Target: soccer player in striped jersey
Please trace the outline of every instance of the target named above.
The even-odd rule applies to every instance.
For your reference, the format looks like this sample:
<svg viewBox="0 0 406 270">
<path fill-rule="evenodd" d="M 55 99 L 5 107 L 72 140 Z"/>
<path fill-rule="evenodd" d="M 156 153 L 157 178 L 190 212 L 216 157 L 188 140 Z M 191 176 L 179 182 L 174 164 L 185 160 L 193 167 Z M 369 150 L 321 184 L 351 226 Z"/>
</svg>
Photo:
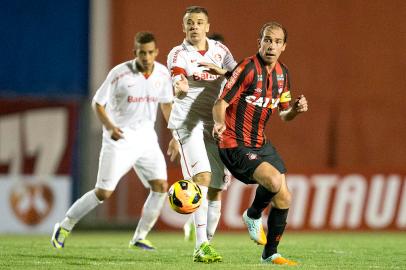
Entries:
<svg viewBox="0 0 406 270">
<path fill-rule="evenodd" d="M 183 19 L 183 30 L 185 34 L 185 38 L 181 45 L 174 47 L 168 55 L 168 67 L 172 74 L 172 79 L 175 92 L 175 98 L 168 125 L 174 136 L 180 143 L 181 163 L 182 172 L 185 179 L 191 179 L 199 185 L 203 194 L 202 206 L 193 214 L 196 232 L 196 242 L 193 258 L 194 262 L 212 262 L 221 261 L 222 257 L 218 254 L 208 241 L 216 229 L 220 216 L 220 202 L 221 192 L 227 185 L 226 179 L 231 178 L 226 176 L 215 142 L 211 142 L 211 131 L 214 124 L 211 110 L 215 101 L 219 97 L 221 86 L 225 79 L 223 75 L 235 67 L 236 63 L 227 47 L 221 43 L 207 38 L 209 30 L 208 12 L 204 7 L 193 6 L 186 9 Z M 208 207 L 203 206 L 208 203 Z"/>
<path fill-rule="evenodd" d="M 92 105 L 95 112 L 103 126 L 103 132 L 102 147 L 100 152 L 98 173 L 95 188 L 86 193 L 71 206 L 60 223 L 56 223 L 54 229 L 51 240 L 54 247 L 59 249 L 64 247 L 66 239 L 76 224 L 88 213 L 111 196 L 120 180 L 130 169 L 134 169 L 144 186 L 150 189 L 150 193 L 144 204 L 140 219 L 132 239 L 129 244 L 130 248 L 149 250 L 156 249 L 146 237 L 157 220 L 166 197 L 167 185 L 167 170 L 164 156 L 159 146 L 157 135 L 154 128 L 158 107 L 160 107 L 165 119 L 168 121 L 172 105 L 173 95 L 170 74 L 165 66 L 155 61 L 158 51 L 154 34 L 147 32 L 138 32 L 135 37 L 135 59 L 119 64 L 111 70 L 106 79 L 94 96 Z M 176 157 L 177 142 L 172 138 L 169 148 L 172 152 L 171 161 Z"/>
<path fill-rule="evenodd" d="M 252 205 L 243 213 L 243 221 L 247 226 L 251 238 L 259 244 L 265 245 L 261 258 L 261 262 L 266 263 L 293 265 L 298 263 L 281 256 L 276 250 L 285 228 L 291 196 L 287 186 L 285 177 L 286 169 L 283 161 L 264 133 L 266 124 L 272 114 L 278 110 L 283 121 L 290 121 L 300 114 L 309 110 L 306 98 L 302 94 L 291 104 L 290 79 L 287 67 L 277 60 L 286 47 L 287 31 L 283 26 L 275 22 L 265 23 L 261 29 L 258 41 L 259 53 L 245 59 L 236 67 L 224 88 L 220 98 L 216 102 L 213 108 L 213 117 L 215 122 L 212 135 L 219 141 L 219 148 L 220 156 L 225 165 L 236 178 L 247 184 L 259 184 Z M 272 207 L 268 217 L 268 232 L 266 236 L 263 229 L 261 216 L 262 212 L 272 201 Z"/>
</svg>

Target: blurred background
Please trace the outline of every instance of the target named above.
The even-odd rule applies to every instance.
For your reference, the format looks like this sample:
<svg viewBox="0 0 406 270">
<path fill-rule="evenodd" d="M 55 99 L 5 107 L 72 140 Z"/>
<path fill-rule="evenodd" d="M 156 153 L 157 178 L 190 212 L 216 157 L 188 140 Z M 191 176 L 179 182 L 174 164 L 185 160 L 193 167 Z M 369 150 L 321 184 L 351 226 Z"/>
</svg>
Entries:
<svg viewBox="0 0 406 270">
<path fill-rule="evenodd" d="M 291 230 L 406 230 L 406 121 L 404 115 L 406 92 L 405 68 L 406 58 L 406 3 L 401 0 L 378 1 L 356 0 L 303 1 L 255 0 L 157 1 L 106 0 L 80 1 L 21 0 L 2 1 L 0 12 L 0 160 L 0 233 L 50 233 L 54 223 L 62 218 L 71 203 L 95 185 L 101 139 L 101 126 L 90 109 L 91 99 L 111 68 L 132 58 L 134 34 L 139 31 L 151 31 L 156 35 L 160 52 L 158 61 L 165 64 L 168 51 L 183 41 L 182 17 L 186 7 L 198 4 L 209 9 L 210 33 L 221 33 L 237 61 L 256 53 L 259 29 L 267 21 L 279 21 L 289 32 L 286 50 L 280 58 L 290 69 L 293 95 L 305 94 L 311 110 L 290 123 L 282 123 L 278 117 L 272 117 L 266 132 L 284 159 L 288 169 L 288 182 L 294 197 L 288 223 Z M 120 183 L 113 197 L 86 217 L 78 226 L 84 228 L 135 228 L 147 193 L 133 172 L 129 172 Z M 243 230 L 241 214 L 251 201 L 254 187 L 233 181 L 224 197 L 220 231 Z M 179 230 L 187 217 L 175 213 L 166 206 L 155 229 L 162 230 Z M 162 149 L 165 153 L 170 135 L 160 114 L 156 125 Z M 167 160 L 170 183 L 182 178 L 179 164 Z"/>
</svg>

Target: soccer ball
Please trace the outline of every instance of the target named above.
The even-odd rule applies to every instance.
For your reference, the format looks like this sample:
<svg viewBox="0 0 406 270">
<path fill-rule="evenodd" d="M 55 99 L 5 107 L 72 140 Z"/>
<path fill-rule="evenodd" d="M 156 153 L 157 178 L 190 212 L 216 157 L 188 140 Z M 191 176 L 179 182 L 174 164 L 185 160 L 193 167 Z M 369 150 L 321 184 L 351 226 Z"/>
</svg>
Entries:
<svg viewBox="0 0 406 270">
<path fill-rule="evenodd" d="M 200 206 L 202 199 L 202 194 L 200 189 L 198 185 L 191 181 L 187 180 L 180 180 L 171 185 L 168 192 L 168 197 L 171 208 L 177 212 L 181 214 L 188 214 L 192 213 Z"/>
</svg>

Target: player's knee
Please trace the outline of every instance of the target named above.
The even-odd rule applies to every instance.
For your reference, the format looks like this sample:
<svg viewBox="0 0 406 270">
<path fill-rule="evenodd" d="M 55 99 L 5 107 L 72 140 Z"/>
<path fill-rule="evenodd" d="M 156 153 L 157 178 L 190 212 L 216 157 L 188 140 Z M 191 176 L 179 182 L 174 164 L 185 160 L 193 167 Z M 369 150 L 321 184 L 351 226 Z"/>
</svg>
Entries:
<svg viewBox="0 0 406 270">
<path fill-rule="evenodd" d="M 277 196 L 275 196 L 275 200 L 273 202 L 276 207 L 281 209 L 285 209 L 290 207 L 292 199 L 292 195 L 291 194 L 288 190 L 284 190 L 284 191 L 277 194 Z"/>
<path fill-rule="evenodd" d="M 269 184 L 265 187 L 267 187 L 267 189 L 271 191 L 276 193 L 280 191 L 282 182 L 282 175 L 280 174 L 269 174 L 271 175 L 267 175 L 265 181 Z"/>
<path fill-rule="evenodd" d="M 211 179 L 211 173 L 209 172 L 201 172 L 203 173 L 199 173 L 194 176 L 193 177 L 193 181 L 199 185 L 208 186 L 209 186 Z"/>
<path fill-rule="evenodd" d="M 207 195 L 208 200 L 213 201 L 221 200 L 221 196 L 222 190 L 218 189 L 212 188 L 209 187 Z"/>
<path fill-rule="evenodd" d="M 288 191 L 286 192 L 284 192 L 284 196 L 282 197 L 283 199 L 283 204 L 285 205 L 285 209 L 286 208 L 290 207 L 292 199 L 292 196 L 290 192 Z"/>
<path fill-rule="evenodd" d="M 162 181 L 159 185 L 160 192 L 162 193 L 167 192 L 168 188 L 168 184 L 167 181 Z"/>
<path fill-rule="evenodd" d="M 97 188 L 95 190 L 96 197 L 97 197 L 99 201 L 103 201 L 107 199 L 112 195 L 113 191 L 106 190 Z"/>
<path fill-rule="evenodd" d="M 168 185 L 167 181 L 161 180 L 153 180 L 155 181 L 150 181 L 151 190 L 155 192 L 166 193 L 168 189 Z"/>
</svg>

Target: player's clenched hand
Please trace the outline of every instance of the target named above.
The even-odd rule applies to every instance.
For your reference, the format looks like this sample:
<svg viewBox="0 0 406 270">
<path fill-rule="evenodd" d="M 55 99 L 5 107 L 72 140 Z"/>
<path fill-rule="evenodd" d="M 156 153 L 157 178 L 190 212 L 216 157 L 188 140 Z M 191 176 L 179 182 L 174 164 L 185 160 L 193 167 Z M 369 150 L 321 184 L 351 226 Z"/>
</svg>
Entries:
<svg viewBox="0 0 406 270">
<path fill-rule="evenodd" d="M 222 134 L 226 129 L 226 125 L 223 123 L 215 123 L 213 128 L 212 135 L 216 141 L 222 141 Z"/>
<path fill-rule="evenodd" d="M 212 63 L 204 62 L 199 62 L 198 65 L 200 67 L 204 67 L 206 72 L 207 72 L 214 75 L 223 75 L 228 71 L 224 69 L 223 69 L 216 65 Z"/>
<path fill-rule="evenodd" d="M 113 127 L 113 128 L 109 130 L 110 135 L 111 139 L 114 139 L 112 140 L 116 141 L 123 138 L 123 132 L 120 128 L 116 127 Z"/>
<path fill-rule="evenodd" d="M 185 74 L 180 74 L 180 80 L 176 81 L 176 82 L 174 85 L 176 95 L 179 97 L 186 95 L 189 89 L 189 87 L 187 79 L 184 75 Z"/>
<path fill-rule="evenodd" d="M 172 138 L 170 142 L 169 143 L 167 153 L 170 157 L 170 161 L 173 162 L 175 160 L 179 153 L 179 144 L 177 140 L 173 138 Z"/>
<path fill-rule="evenodd" d="M 306 99 L 304 95 L 300 95 L 296 100 L 294 104 L 294 110 L 299 113 L 306 112 L 308 109 L 308 104 Z"/>
</svg>

